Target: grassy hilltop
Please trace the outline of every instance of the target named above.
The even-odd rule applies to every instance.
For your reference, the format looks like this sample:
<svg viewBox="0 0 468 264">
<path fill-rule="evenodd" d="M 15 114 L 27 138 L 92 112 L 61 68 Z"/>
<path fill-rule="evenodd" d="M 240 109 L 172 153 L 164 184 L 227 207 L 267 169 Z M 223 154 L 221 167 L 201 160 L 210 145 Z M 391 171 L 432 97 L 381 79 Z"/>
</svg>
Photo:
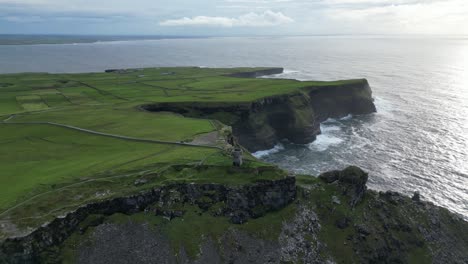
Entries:
<svg viewBox="0 0 468 264">
<path fill-rule="evenodd" d="M 239 173 L 231 177 L 222 177 L 223 173 L 214 173 L 211 179 L 205 179 L 209 173 L 204 172 L 203 177 L 194 173 L 172 173 L 167 169 L 173 164 L 230 166 L 231 157 L 223 151 L 222 124 L 213 120 L 187 118 L 180 115 L 169 113 L 151 113 L 140 110 L 137 106 L 157 102 L 214 102 L 222 104 L 245 104 L 269 96 L 297 92 L 304 88 L 318 87 L 358 81 L 329 82 L 303 82 L 292 80 L 237 78 L 227 75 L 239 73 L 267 70 L 267 68 L 208 69 L 204 68 L 154 68 L 103 73 L 65 74 L 32 73 L 0 75 L 0 138 L 2 145 L 0 152 L 0 219 L 6 226 L 3 231 L 15 231 L 19 227 L 25 227 L 51 219 L 78 205 L 92 201 L 130 193 L 156 185 L 177 181 L 189 182 L 206 181 L 235 184 L 253 181 L 262 178 L 274 178 L 278 175 Z M 271 165 L 262 163 L 248 156 L 246 168 Z M 152 179 L 142 187 L 133 183 L 139 178 Z M 164 171 L 164 177 L 147 177 L 159 171 Z M 193 145 L 178 145 L 173 142 L 193 143 Z"/>
</svg>

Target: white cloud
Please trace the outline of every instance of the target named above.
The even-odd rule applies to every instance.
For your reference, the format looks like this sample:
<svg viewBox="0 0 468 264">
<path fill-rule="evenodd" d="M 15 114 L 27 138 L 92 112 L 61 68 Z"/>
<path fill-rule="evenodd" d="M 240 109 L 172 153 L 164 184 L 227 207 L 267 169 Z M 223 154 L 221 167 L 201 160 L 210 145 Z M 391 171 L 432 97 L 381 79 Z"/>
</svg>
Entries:
<svg viewBox="0 0 468 264">
<path fill-rule="evenodd" d="M 464 0 L 431 1 L 427 0 L 413 3 L 385 5 L 362 8 L 331 8 L 325 12 L 325 16 L 343 25 L 354 26 L 355 31 L 366 29 L 376 32 L 379 31 L 389 33 L 416 33 L 437 34 L 452 33 L 450 34 L 463 33 L 467 34 L 466 27 L 468 24 L 468 3 Z M 357 2 L 362 0 L 331 0 L 329 1 L 352 2 Z M 383 0 L 371 0 L 376 1 L 387 2 Z"/>
<path fill-rule="evenodd" d="M 290 23 L 294 22 L 294 20 L 280 12 L 275 12 L 268 10 L 262 13 L 250 13 L 242 15 L 236 18 L 225 17 L 207 16 L 198 16 L 191 18 L 186 17 L 179 19 L 168 20 L 160 22 L 160 26 L 209 26 L 232 27 L 259 27 L 272 26 Z"/>
<path fill-rule="evenodd" d="M 85 22 L 98 23 L 111 33 L 117 30 L 115 26 L 116 20 L 122 27 L 132 28 L 137 27 L 148 33 L 156 34 L 193 32 L 194 28 L 189 26 L 198 26 L 196 34 L 209 34 L 213 32 L 226 34 L 242 32 L 265 34 L 385 34 L 468 34 L 468 0 L 197 0 L 113 0 L 111 6 L 107 1 L 81 0 L 0 0 L 0 24 L 0 28 L 5 28 L 4 24 L 32 24 L 36 32 L 49 32 L 49 29 L 61 25 L 80 28 Z M 89 25 L 82 30 L 92 30 L 88 33 L 93 33 L 93 28 Z M 10 26 L 9 33 L 19 31 Z M 219 30 L 219 26 L 230 30 L 225 31 Z M 276 25 L 286 25 L 277 30 Z M 168 26 L 180 26 L 175 29 Z M 160 26 L 154 27 L 157 22 Z M 204 12 L 201 17 L 199 12 Z"/>
</svg>

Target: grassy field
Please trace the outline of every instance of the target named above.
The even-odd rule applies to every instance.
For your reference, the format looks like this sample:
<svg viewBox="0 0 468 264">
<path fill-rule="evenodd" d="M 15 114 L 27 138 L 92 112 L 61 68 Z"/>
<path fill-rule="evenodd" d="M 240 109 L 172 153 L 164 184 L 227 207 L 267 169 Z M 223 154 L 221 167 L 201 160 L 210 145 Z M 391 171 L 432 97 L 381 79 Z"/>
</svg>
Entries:
<svg viewBox="0 0 468 264">
<path fill-rule="evenodd" d="M 208 69 L 203 68 L 153 68 L 107 73 L 63 74 L 31 73 L 0 75 L 0 167 L 0 222 L 9 225 L 15 223 L 14 229 L 47 220 L 87 202 L 119 195 L 171 181 L 212 181 L 233 184 L 251 181 L 263 176 L 234 173 L 230 178 L 224 177 L 230 164 L 230 155 L 222 151 L 222 142 L 211 142 L 208 147 L 167 144 L 163 142 L 189 142 L 201 135 L 215 132 L 220 128 L 211 120 L 193 119 L 170 113 L 151 113 L 140 110 L 138 106 L 154 102 L 193 102 L 246 103 L 269 96 L 296 92 L 301 89 L 343 84 L 360 80 L 329 82 L 302 82 L 293 80 L 230 78 L 227 74 L 259 70 L 263 68 Z M 181 172 L 170 173 L 163 179 L 157 179 L 147 186 L 136 187 L 132 184 L 139 177 L 169 168 L 173 164 L 195 165 L 206 164 L 217 166 L 216 177 L 207 177 L 210 173 L 191 173 L 189 177 Z M 268 166 L 248 156 L 247 167 Z M 146 142 L 127 139 L 123 137 L 151 140 Z"/>
</svg>

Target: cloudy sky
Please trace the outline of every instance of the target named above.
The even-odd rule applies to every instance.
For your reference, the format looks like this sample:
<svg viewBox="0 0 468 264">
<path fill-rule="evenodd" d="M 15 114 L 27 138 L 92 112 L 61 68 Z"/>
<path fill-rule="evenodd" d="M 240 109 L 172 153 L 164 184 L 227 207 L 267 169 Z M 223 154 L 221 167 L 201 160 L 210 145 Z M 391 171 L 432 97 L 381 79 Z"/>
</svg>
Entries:
<svg viewBox="0 0 468 264">
<path fill-rule="evenodd" d="M 29 34 L 33 33 L 68 34 L 130 34 L 199 35 L 298 35 L 321 34 L 468 34 L 468 0 L 282 0 L 110 0 L 0 0 L 0 34 Z"/>
</svg>

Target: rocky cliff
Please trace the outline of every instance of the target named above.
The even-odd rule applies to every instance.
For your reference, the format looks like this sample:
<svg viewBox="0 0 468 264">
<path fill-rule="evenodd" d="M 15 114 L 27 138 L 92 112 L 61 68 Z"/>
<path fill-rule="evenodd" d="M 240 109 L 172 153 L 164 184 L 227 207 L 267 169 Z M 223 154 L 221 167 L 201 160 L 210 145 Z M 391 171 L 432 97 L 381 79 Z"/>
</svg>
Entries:
<svg viewBox="0 0 468 264">
<path fill-rule="evenodd" d="M 466 263 L 468 259 L 468 223 L 444 209 L 416 198 L 412 199 L 392 192 L 375 192 L 366 189 L 367 174 L 358 168 L 350 167 L 342 171 L 335 171 L 324 174 L 319 177 L 301 176 L 295 181 L 289 178 L 278 182 L 263 182 L 258 185 L 229 191 L 224 187 L 215 185 L 180 186 L 162 191 L 156 203 L 142 204 L 137 197 L 127 198 L 114 207 L 107 205 L 108 209 L 89 216 L 77 227 L 70 238 L 54 247 L 47 248 L 35 259 L 47 263 L 75 262 L 80 263 L 385 263 Z M 234 212 L 240 210 L 251 216 L 261 216 L 240 224 L 232 224 Z M 8 250 L 17 250 L 24 257 L 25 247 L 13 247 L 11 241 Z M 35 238 L 50 241 L 47 234 L 43 232 Z M 258 205 L 266 205 L 268 209 L 281 208 L 267 213 Z M 283 208 L 284 201 L 296 200 Z M 125 211 L 125 215 L 111 213 Z M 126 210 L 115 210 L 123 205 Z M 297 183 L 297 192 L 291 187 Z M 257 209 L 264 213 L 256 214 Z M 145 206 L 138 209 L 137 204 Z M 137 213 L 144 209 L 145 213 Z"/>
<path fill-rule="evenodd" d="M 412 199 L 392 192 L 378 192 L 367 190 L 366 185 L 368 175 L 359 168 L 350 167 L 342 171 L 336 171 L 321 175 L 319 179 L 301 176 L 298 180 L 298 195 L 295 202 L 278 212 L 269 214 L 241 225 L 226 227 L 217 232 L 211 231 L 218 228 L 218 218 L 204 214 L 195 217 L 181 216 L 185 225 L 192 225 L 202 229 L 203 236 L 189 252 L 190 243 L 175 244 L 172 248 L 166 246 L 173 245 L 178 236 L 165 230 L 176 224 L 176 220 L 169 221 L 150 231 L 143 223 L 128 222 L 121 224 L 108 222 L 99 226 L 89 234 L 91 243 L 83 243 L 77 247 L 77 262 L 82 263 L 123 263 L 137 259 L 139 263 L 151 263 L 156 260 L 161 263 L 468 263 L 468 223 L 444 209 L 416 199 Z M 147 245 L 165 245 L 166 251 L 155 253 Z M 118 242 L 108 246 L 105 242 L 116 238 L 120 238 Z M 208 226 L 198 225 L 199 221 L 208 222 Z M 127 254 L 118 253 L 122 251 L 133 253 Z M 154 234 L 149 237 L 145 232 Z M 137 250 L 143 247 L 149 250 Z M 123 230 L 124 235 L 117 234 Z"/>
<path fill-rule="evenodd" d="M 273 148 L 280 140 L 285 139 L 298 144 L 304 144 L 312 142 L 320 132 L 320 123 L 329 118 L 340 118 L 350 114 L 357 115 L 373 113 L 376 109 L 372 97 L 372 93 L 367 80 L 363 79 L 347 84 L 318 87 L 306 87 L 295 93 L 269 97 L 249 103 L 163 103 L 144 105 L 143 109 L 156 112 L 163 111 L 175 112 L 191 117 L 198 117 L 215 119 L 232 126 L 234 135 L 238 138 L 241 145 L 253 152 L 259 150 Z"/>
<path fill-rule="evenodd" d="M 264 180 L 254 184 L 237 187 L 229 187 L 218 184 L 177 184 L 169 185 L 132 196 L 117 198 L 97 203 L 89 204 L 80 208 L 37 229 L 28 236 L 8 239 L 0 245 L 0 263 L 36 263 L 44 261 L 41 255 L 48 250 L 61 244 L 74 232 L 79 231 L 80 224 L 91 215 L 133 214 L 143 211 L 150 211 L 155 214 L 170 217 L 177 216 L 180 211 L 166 208 L 170 208 L 175 204 L 190 204 L 207 209 L 217 204 L 216 215 L 229 218 L 232 223 L 241 224 L 252 218 L 258 218 L 270 211 L 279 209 L 291 203 L 296 198 L 296 191 L 295 178 L 289 177 L 284 179 L 272 181 Z"/>
</svg>

